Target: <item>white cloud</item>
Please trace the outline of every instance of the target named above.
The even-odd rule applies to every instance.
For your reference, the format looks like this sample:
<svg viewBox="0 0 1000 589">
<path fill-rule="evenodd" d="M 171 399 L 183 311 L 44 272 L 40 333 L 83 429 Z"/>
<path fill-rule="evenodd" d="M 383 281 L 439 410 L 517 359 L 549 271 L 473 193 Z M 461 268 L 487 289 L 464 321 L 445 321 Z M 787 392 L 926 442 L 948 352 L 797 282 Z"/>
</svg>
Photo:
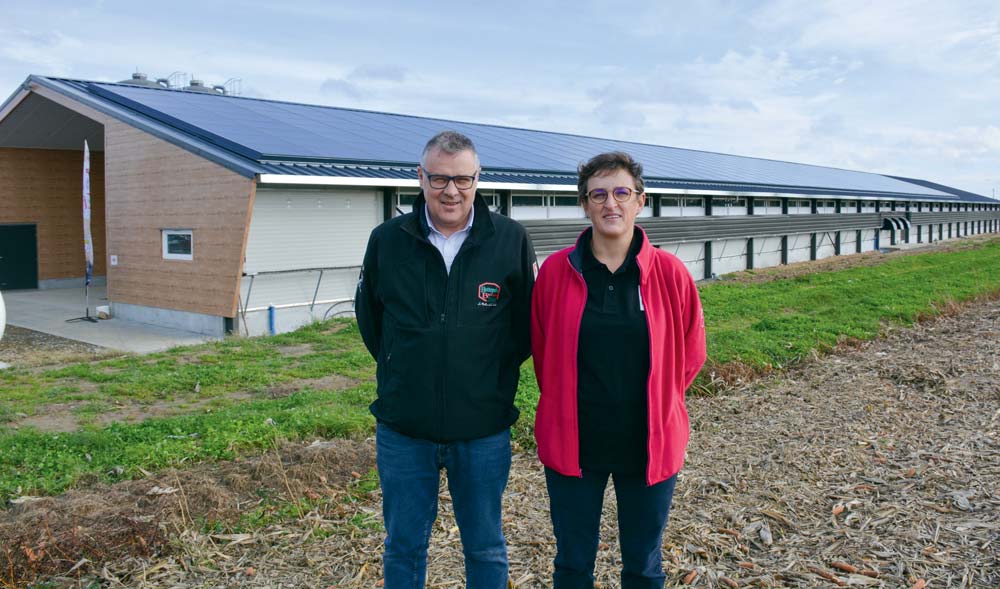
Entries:
<svg viewBox="0 0 1000 589">
<path fill-rule="evenodd" d="M 0 29 L 0 56 L 30 70 L 39 69 L 55 75 L 68 75 L 72 68 L 72 58 L 83 50 L 84 43 L 80 40 L 57 31 L 38 33 L 25 30 Z"/>
<path fill-rule="evenodd" d="M 391 82 L 399 83 L 405 81 L 408 74 L 407 69 L 401 66 L 391 65 L 364 64 L 357 67 L 348 75 L 348 79 L 357 80 L 369 80 Z"/>
<path fill-rule="evenodd" d="M 922 0 L 821 0 L 805 3 L 794 0 L 774 0 L 763 7 L 752 19 L 754 25 L 764 31 L 790 31 L 795 38 L 794 47 L 813 50 L 821 49 L 843 52 L 864 51 L 900 66 L 938 72 L 946 71 L 964 75 L 994 71 L 1000 66 L 1000 4 L 991 0 L 968 2 L 946 2 Z"/>
</svg>

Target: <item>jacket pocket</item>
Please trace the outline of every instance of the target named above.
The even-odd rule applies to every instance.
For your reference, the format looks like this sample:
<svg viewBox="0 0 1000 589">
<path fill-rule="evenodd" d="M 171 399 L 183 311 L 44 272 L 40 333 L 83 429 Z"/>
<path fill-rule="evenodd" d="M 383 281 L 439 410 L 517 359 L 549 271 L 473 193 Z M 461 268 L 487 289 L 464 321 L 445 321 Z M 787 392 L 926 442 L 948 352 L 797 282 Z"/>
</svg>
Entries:
<svg viewBox="0 0 1000 589">
<path fill-rule="evenodd" d="M 422 327 L 427 325 L 429 321 L 427 294 L 427 263 L 423 258 L 411 258 L 395 261 L 384 269 L 385 276 L 381 281 L 381 298 L 386 309 L 391 309 L 393 320 L 399 327 Z"/>
<path fill-rule="evenodd" d="M 393 332 L 385 351 L 385 357 L 378 367 L 378 388 L 379 404 L 383 412 L 382 418 L 391 423 L 423 422 L 429 420 L 428 415 L 435 405 L 435 384 L 440 372 L 440 340 L 434 330 L 394 326 Z"/>
</svg>

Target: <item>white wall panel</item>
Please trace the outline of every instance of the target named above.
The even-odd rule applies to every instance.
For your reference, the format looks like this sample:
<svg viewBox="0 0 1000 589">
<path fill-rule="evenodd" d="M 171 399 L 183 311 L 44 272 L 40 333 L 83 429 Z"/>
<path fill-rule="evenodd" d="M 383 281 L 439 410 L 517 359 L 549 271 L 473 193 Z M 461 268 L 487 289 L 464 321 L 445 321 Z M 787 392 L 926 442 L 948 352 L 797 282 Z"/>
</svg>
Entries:
<svg viewBox="0 0 1000 589">
<path fill-rule="evenodd" d="M 878 230 L 872 229 L 867 230 L 862 230 L 862 252 L 874 251 L 875 240 L 875 236 Z"/>
<path fill-rule="evenodd" d="M 856 245 L 857 239 L 855 230 L 841 231 L 841 251 L 843 255 L 856 253 Z"/>
<path fill-rule="evenodd" d="M 825 232 L 817 234 L 817 248 L 816 259 L 822 259 L 836 255 L 836 240 L 835 232 Z"/>
<path fill-rule="evenodd" d="M 757 268 L 764 268 L 773 266 L 777 266 L 781 264 L 781 237 L 767 237 L 765 238 L 755 238 L 754 243 L 755 254 L 754 257 L 754 266 Z"/>
<path fill-rule="evenodd" d="M 788 235 L 788 263 L 806 261 L 810 261 L 810 244 L 811 238 L 809 234 Z"/>
<path fill-rule="evenodd" d="M 279 189 L 259 188 L 256 194 L 251 220 L 246 252 L 245 273 L 279 270 L 360 265 L 370 232 L 380 221 L 380 200 L 378 191 L 358 189 L 349 190 Z"/>
<path fill-rule="evenodd" d="M 585 218 L 585 214 L 576 196 L 564 193 L 557 194 L 547 193 L 514 193 L 511 200 L 511 217 L 517 220 L 572 219 L 580 219 Z M 639 213 L 639 217 L 652 216 L 651 204 Z"/>
<path fill-rule="evenodd" d="M 788 205 L 788 214 L 811 214 L 811 203 L 806 200 L 789 200 Z"/>
<path fill-rule="evenodd" d="M 511 218 L 518 220 L 538 220 L 548 218 L 548 207 L 540 206 L 511 206 Z"/>
<path fill-rule="evenodd" d="M 742 271 L 746 269 L 747 239 L 732 239 L 730 240 L 721 240 L 712 242 L 712 272 L 717 275 L 721 275 L 733 272 Z"/>
<path fill-rule="evenodd" d="M 678 257 L 684 264 L 695 279 L 700 280 L 704 278 L 704 267 L 705 249 L 703 243 L 693 242 L 691 243 L 668 243 L 661 246 L 663 250 L 671 253 Z"/>
<path fill-rule="evenodd" d="M 779 199 L 756 199 L 754 203 L 754 215 L 782 215 L 782 201 Z"/>
<path fill-rule="evenodd" d="M 662 196 L 661 199 L 660 217 L 698 217 L 705 216 L 704 205 L 704 200 L 700 198 L 689 198 Z"/>
</svg>

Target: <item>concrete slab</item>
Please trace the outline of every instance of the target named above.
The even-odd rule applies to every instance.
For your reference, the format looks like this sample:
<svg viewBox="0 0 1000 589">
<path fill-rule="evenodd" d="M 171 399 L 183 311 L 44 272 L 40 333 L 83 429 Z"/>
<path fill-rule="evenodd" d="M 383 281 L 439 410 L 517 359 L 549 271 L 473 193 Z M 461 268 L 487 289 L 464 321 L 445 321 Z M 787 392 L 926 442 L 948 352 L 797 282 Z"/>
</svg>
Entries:
<svg viewBox="0 0 1000 589">
<path fill-rule="evenodd" d="M 70 339 L 117 350 L 142 354 L 163 350 L 182 345 L 191 345 L 217 339 L 205 335 L 113 318 L 92 323 L 85 321 L 66 321 L 86 315 L 85 293 L 83 288 L 6 291 L 3 295 L 6 306 L 6 319 L 8 324 Z M 95 306 L 107 304 L 106 287 L 92 285 L 90 289 L 90 316 L 96 316 Z"/>
</svg>

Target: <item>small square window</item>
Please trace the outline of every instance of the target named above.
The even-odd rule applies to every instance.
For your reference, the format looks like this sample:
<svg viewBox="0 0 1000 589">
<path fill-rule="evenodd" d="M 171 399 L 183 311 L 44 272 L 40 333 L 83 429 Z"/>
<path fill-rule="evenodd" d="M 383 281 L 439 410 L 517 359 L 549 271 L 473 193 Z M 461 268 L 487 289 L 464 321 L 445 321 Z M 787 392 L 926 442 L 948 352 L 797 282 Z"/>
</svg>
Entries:
<svg viewBox="0 0 1000 589">
<path fill-rule="evenodd" d="M 162 235 L 163 258 L 173 260 L 193 260 L 193 231 L 190 229 L 165 229 L 161 231 Z"/>
</svg>

